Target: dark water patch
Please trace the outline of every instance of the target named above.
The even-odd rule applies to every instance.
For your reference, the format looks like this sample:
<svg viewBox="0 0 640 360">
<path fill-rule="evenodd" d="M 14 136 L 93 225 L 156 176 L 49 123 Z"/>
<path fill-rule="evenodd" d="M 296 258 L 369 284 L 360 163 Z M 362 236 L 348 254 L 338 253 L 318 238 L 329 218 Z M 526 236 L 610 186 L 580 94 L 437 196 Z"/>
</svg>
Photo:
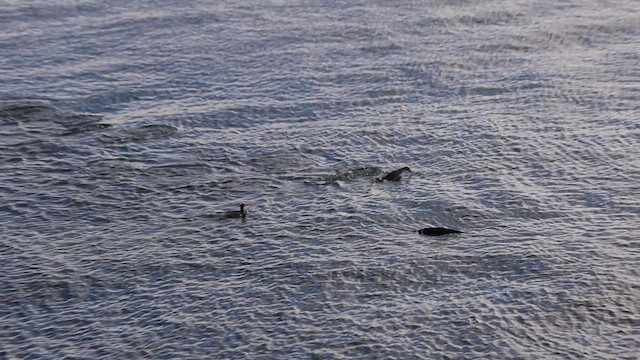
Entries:
<svg viewBox="0 0 640 360">
<path fill-rule="evenodd" d="M 290 147 L 288 150 L 286 148 L 274 151 L 268 151 L 268 153 L 243 160 L 243 163 L 250 166 L 257 171 L 261 173 L 277 176 L 286 176 L 287 174 L 296 173 L 304 170 L 315 165 L 315 157 L 305 154 L 294 147 Z"/>
<path fill-rule="evenodd" d="M 458 257 L 448 258 L 436 257 L 439 269 L 444 273 L 456 275 L 463 275 L 474 279 L 479 278 L 489 279 L 496 278 L 502 278 L 511 280 L 528 279 L 534 279 L 544 277 L 550 265 L 550 262 L 541 257 L 532 254 L 523 256 L 503 254 L 492 254 L 479 257 Z"/>
<path fill-rule="evenodd" d="M 38 20 L 39 21 L 54 21 L 58 22 L 62 19 L 70 17 L 89 15 L 103 11 L 105 8 L 97 4 L 77 2 L 79 3 L 67 4 L 63 3 L 57 4 L 21 4 L 22 6 L 15 8 L 8 14 L 2 14 L 0 18 L 8 22 L 18 22 Z"/>
<path fill-rule="evenodd" d="M 406 91 L 402 89 L 391 91 L 390 96 L 379 96 L 387 90 L 380 92 L 365 87 L 356 97 L 352 96 L 350 100 L 346 100 L 342 97 L 338 97 L 319 101 L 305 101 L 292 104 L 258 106 L 254 105 L 245 105 L 237 107 L 215 110 L 208 118 L 202 120 L 211 128 L 248 128 L 270 124 L 282 123 L 293 124 L 304 124 L 308 122 L 325 121 L 330 114 L 340 113 L 347 110 L 352 111 L 366 111 L 369 107 L 415 102 L 414 91 Z"/>
<path fill-rule="evenodd" d="M 151 87 L 147 88 L 136 89 L 126 88 L 121 88 L 111 91 L 94 94 L 87 96 L 83 103 L 91 104 L 91 106 L 85 105 L 86 111 L 101 113 L 114 113 L 123 105 L 137 103 L 143 103 L 152 99 L 171 99 L 174 95 L 169 90 L 160 88 Z M 122 74 L 137 74 L 141 72 L 145 66 L 150 66 L 146 62 L 140 63 L 122 63 L 116 62 L 111 64 L 106 68 L 101 71 L 102 75 L 111 77 L 122 76 Z"/>
<path fill-rule="evenodd" d="M 0 125 L 18 125 L 19 127 L 12 130 L 17 134 L 28 134 L 71 135 L 97 130 L 101 130 L 109 127 L 112 125 L 104 123 L 101 116 L 93 114 L 66 114 L 51 104 L 51 102 L 40 100 L 17 100 L 13 101 L 0 101 Z M 63 126 L 58 128 L 57 124 Z"/>
<path fill-rule="evenodd" d="M 27 140 L 13 145 L 9 148 L 5 148 L 5 153 L 11 152 L 11 153 L 15 154 L 21 158 L 34 159 L 42 157 L 46 157 L 55 156 L 56 154 L 61 155 L 66 153 L 73 152 L 73 148 L 55 141 L 35 139 L 31 140 Z"/>
<path fill-rule="evenodd" d="M 132 34 L 132 33 L 147 34 L 146 38 L 154 38 L 154 36 L 161 36 L 165 38 L 167 29 L 171 28 L 175 30 L 178 27 L 200 27 L 218 23 L 223 20 L 217 13 L 204 11 L 192 12 L 188 7 L 174 12 L 137 12 L 131 15 L 136 19 L 135 24 L 132 25 L 131 21 L 122 19 L 118 17 L 109 18 L 108 21 L 97 23 L 96 26 L 88 35 L 97 36 L 111 36 L 122 33 Z M 131 41 L 137 40 L 137 37 L 132 37 Z"/>
<path fill-rule="evenodd" d="M 90 132 L 103 130 L 111 127 L 113 125 L 102 122 L 104 120 L 101 116 L 93 114 L 77 114 L 62 117 L 62 118 L 55 121 L 67 127 L 67 131 L 61 134 L 66 136 L 80 134 Z"/>
<path fill-rule="evenodd" d="M 170 125 L 154 124 L 145 125 L 135 128 L 112 128 L 110 132 L 105 132 L 101 139 L 106 142 L 119 144 L 128 143 L 133 143 L 171 138 L 173 136 L 178 132 L 178 129 Z"/>
<path fill-rule="evenodd" d="M 291 179 L 300 179 L 309 184 L 326 185 L 334 184 L 337 182 L 341 182 L 355 180 L 363 178 L 371 178 L 372 183 L 375 180 L 376 176 L 380 176 L 383 172 L 382 168 L 375 166 L 368 166 L 363 166 L 345 170 L 335 170 L 335 174 L 319 175 L 315 175 L 311 174 L 307 175 L 302 175 Z"/>
<path fill-rule="evenodd" d="M 111 124 L 97 123 L 83 123 L 79 124 L 75 124 L 72 126 L 70 126 L 68 131 L 61 135 L 73 135 L 80 134 L 88 132 L 98 131 L 106 129 L 112 126 Z"/>
<path fill-rule="evenodd" d="M 456 17 L 456 21 L 461 24 L 475 26 L 479 25 L 482 26 L 505 26 L 517 21 L 525 18 L 524 14 L 518 13 L 514 13 L 507 11 L 499 11 L 495 12 L 491 12 L 482 14 L 472 15 L 465 15 Z"/>
<path fill-rule="evenodd" d="M 87 168 L 91 169 L 91 174 L 103 177 L 120 175 L 142 173 L 147 166 L 145 162 L 138 161 L 124 157 L 118 157 L 116 158 L 107 158 L 91 160 L 88 160 L 86 164 Z"/>
<path fill-rule="evenodd" d="M 164 165 L 151 166 L 144 170 L 144 173 L 148 175 L 160 176 L 175 177 L 191 176 L 204 174 L 208 174 L 212 172 L 211 166 L 204 164 L 166 164 Z"/>
<path fill-rule="evenodd" d="M 16 100 L 14 101 L 0 101 L 0 124 L 4 125 L 9 124 L 16 124 L 24 122 L 53 121 L 62 117 L 63 117 L 60 111 L 51 105 L 51 103 L 47 101 L 33 100 Z"/>
<path fill-rule="evenodd" d="M 359 51 L 367 52 L 371 52 L 377 55 L 397 52 L 403 49 L 402 45 L 395 43 L 388 43 L 384 44 L 379 44 L 368 46 L 361 47 Z"/>
<path fill-rule="evenodd" d="M 178 193 L 205 193 L 213 190 L 221 186 L 221 181 L 214 180 L 212 181 L 207 181 L 199 183 L 193 184 L 194 183 L 188 184 L 178 184 L 173 187 L 167 187 L 166 190 Z"/>
<path fill-rule="evenodd" d="M 463 283 L 470 280 L 508 279 L 512 281 L 535 280 L 544 277 L 549 265 L 544 259 L 533 255 L 523 256 L 501 255 L 492 255 L 480 257 L 474 256 L 453 256 L 443 254 L 422 258 L 412 256 L 404 262 L 381 265 L 365 265 L 343 264 L 345 266 L 335 266 L 326 271 L 320 269 L 304 272 L 303 283 L 320 285 L 320 289 L 356 289 L 367 289 L 371 287 L 366 284 L 376 284 L 377 291 L 382 293 L 391 292 L 386 295 L 436 289 Z"/>
<path fill-rule="evenodd" d="M 238 127 L 246 127 L 258 123 L 270 122 L 276 120 L 281 121 L 286 120 L 287 122 L 294 121 L 310 121 L 319 118 L 312 106 L 290 105 L 284 105 L 282 106 L 244 106 L 215 111 L 211 116 L 211 124 L 217 128 Z"/>
<path fill-rule="evenodd" d="M 519 52 L 526 53 L 534 50 L 531 45 L 523 41 L 524 42 L 518 43 L 509 43 L 487 44 L 480 45 L 476 50 L 483 52 L 492 53 L 490 54 L 501 52 Z"/>
</svg>

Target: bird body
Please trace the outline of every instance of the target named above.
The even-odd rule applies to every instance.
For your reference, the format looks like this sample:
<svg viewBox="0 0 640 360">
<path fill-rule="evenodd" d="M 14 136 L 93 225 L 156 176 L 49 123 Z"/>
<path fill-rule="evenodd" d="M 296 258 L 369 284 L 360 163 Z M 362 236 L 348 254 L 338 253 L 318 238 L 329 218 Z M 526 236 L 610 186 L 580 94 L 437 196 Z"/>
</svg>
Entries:
<svg viewBox="0 0 640 360">
<path fill-rule="evenodd" d="M 449 234 L 458 233 L 462 233 L 462 231 L 440 227 L 430 227 L 432 228 L 427 228 L 419 229 L 417 233 L 428 236 L 439 236 Z"/>
<path fill-rule="evenodd" d="M 403 172 L 412 172 L 409 167 L 405 167 L 398 169 L 391 172 L 385 175 L 383 178 L 379 179 L 379 181 L 387 180 L 388 181 L 397 181 L 401 180 Z"/>
<path fill-rule="evenodd" d="M 238 211 L 231 211 L 224 213 L 223 217 L 226 218 L 245 218 L 246 216 L 246 211 L 244 210 L 245 206 L 245 204 L 240 204 L 240 210 Z"/>
</svg>

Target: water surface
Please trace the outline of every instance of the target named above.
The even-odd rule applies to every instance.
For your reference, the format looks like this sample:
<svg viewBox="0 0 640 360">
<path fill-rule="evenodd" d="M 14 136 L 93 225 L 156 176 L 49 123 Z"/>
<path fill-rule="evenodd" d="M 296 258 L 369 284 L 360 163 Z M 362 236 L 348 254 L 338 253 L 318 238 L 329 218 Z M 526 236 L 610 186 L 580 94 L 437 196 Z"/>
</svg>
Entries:
<svg viewBox="0 0 640 360">
<path fill-rule="evenodd" d="M 241 5 L 230 2 L 111 1 L 2 2 L 0 17 L 0 291 L 0 358 L 41 358 L 422 358 L 636 359 L 640 354 L 639 283 L 640 118 L 639 11 L 635 1 L 601 2 L 456 1 L 324 2 L 255 1 Z M 460 229 L 465 233 L 432 239 L 415 233 L 426 225 Z M 376 182 L 375 178 L 402 166 L 410 166 L 414 175 L 398 183 Z M 245 220 L 220 218 L 220 213 L 236 209 L 245 202 L 249 213 Z"/>
</svg>

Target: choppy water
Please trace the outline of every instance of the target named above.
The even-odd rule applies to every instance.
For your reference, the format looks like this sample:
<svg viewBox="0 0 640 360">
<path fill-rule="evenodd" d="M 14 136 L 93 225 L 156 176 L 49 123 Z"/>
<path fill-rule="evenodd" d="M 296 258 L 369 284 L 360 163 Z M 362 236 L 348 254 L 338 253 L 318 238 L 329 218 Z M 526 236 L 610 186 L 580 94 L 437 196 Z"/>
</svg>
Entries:
<svg viewBox="0 0 640 360">
<path fill-rule="evenodd" d="M 256 1 L 239 6 L 230 1 L 0 1 L 0 359 L 125 358 L 421 358 L 636 359 L 640 349 L 640 10 L 636 1 L 438 1 L 322 2 Z M 444 226 L 464 230 L 465 234 L 430 239 L 414 232 L 424 226 Z M 374 178 L 401 166 L 410 166 L 415 174 L 399 183 L 375 183 Z M 245 221 L 219 218 L 220 212 L 236 209 L 242 201 L 250 212 Z"/>
</svg>

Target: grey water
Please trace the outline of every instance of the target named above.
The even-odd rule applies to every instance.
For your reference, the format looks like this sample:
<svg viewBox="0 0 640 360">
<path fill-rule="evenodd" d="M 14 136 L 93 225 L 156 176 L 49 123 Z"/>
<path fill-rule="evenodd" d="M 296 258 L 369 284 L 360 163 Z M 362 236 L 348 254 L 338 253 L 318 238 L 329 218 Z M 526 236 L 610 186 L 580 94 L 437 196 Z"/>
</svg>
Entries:
<svg viewBox="0 0 640 360">
<path fill-rule="evenodd" d="M 0 0 L 0 358 L 5 359 L 312 359 L 638 359 L 640 352 L 640 10 L 636 0 L 351 1 L 180 1 Z M 435 237 L 421 236 L 416 230 L 429 226 L 459 229 L 464 233 Z M 374 179 L 408 165 L 414 173 L 398 182 L 379 182 Z M 220 214 L 237 209 L 247 203 L 246 219 L 223 219 Z"/>
</svg>

